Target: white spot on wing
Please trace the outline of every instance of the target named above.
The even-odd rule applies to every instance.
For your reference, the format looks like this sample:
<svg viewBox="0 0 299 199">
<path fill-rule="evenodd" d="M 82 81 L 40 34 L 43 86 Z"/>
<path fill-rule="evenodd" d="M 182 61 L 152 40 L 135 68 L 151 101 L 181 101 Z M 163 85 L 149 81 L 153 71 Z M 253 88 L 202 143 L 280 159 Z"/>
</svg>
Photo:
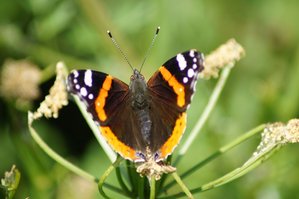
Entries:
<svg viewBox="0 0 299 199">
<path fill-rule="evenodd" d="M 189 78 L 192 78 L 194 75 L 194 70 L 191 68 L 189 68 L 187 74 Z"/>
<path fill-rule="evenodd" d="M 91 70 L 86 70 L 85 74 L 84 75 L 84 82 L 87 86 L 91 87 L 92 85 L 92 74 Z"/>
<path fill-rule="evenodd" d="M 90 93 L 88 96 L 89 99 L 92 100 L 94 96 L 92 96 L 94 95 Z"/>
<path fill-rule="evenodd" d="M 186 77 L 184 77 L 183 80 L 184 83 L 187 83 L 188 82 L 188 78 Z"/>
<path fill-rule="evenodd" d="M 79 75 L 79 73 L 76 69 L 73 73 L 75 78 L 77 78 Z"/>
<path fill-rule="evenodd" d="M 75 87 L 78 91 L 80 88 L 81 87 L 77 84 L 76 83 Z"/>
<path fill-rule="evenodd" d="M 187 67 L 187 63 L 183 55 L 182 54 L 178 54 L 176 57 L 177 62 L 178 60 L 178 64 L 179 66 L 181 71 L 182 71 Z"/>
<path fill-rule="evenodd" d="M 78 83 L 78 80 L 77 79 L 73 79 L 73 83 L 76 84 Z"/>
<path fill-rule="evenodd" d="M 194 63 L 192 66 L 193 69 L 196 69 L 197 67 L 196 63 L 195 65 Z"/>
<path fill-rule="evenodd" d="M 194 54 L 194 50 L 190 50 L 189 55 L 191 56 L 189 57 L 194 57 L 195 55 Z"/>
<path fill-rule="evenodd" d="M 193 58 L 193 62 L 196 63 L 197 62 L 197 58 Z"/>
<path fill-rule="evenodd" d="M 87 91 L 85 87 L 82 87 L 80 90 L 80 94 L 85 97 L 87 96 Z"/>
</svg>

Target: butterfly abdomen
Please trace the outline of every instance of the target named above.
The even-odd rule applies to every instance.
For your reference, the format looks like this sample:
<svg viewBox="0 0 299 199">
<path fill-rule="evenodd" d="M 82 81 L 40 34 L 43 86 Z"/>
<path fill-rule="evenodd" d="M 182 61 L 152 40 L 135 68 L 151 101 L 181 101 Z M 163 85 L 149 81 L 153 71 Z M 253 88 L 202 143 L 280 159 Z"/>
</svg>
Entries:
<svg viewBox="0 0 299 199">
<path fill-rule="evenodd" d="M 150 134 L 152 126 L 152 121 L 150 117 L 149 113 L 147 109 L 143 109 L 141 110 L 135 111 L 136 115 L 138 119 L 140 130 L 142 136 L 145 142 L 145 143 L 150 144 Z"/>
</svg>

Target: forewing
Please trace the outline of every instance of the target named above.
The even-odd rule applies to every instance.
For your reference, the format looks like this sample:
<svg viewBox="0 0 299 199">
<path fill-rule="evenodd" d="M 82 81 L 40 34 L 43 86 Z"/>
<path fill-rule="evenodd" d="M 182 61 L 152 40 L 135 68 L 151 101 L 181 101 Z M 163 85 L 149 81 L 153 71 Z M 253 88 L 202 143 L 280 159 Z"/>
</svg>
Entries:
<svg viewBox="0 0 299 199">
<path fill-rule="evenodd" d="M 166 158 L 178 144 L 185 129 L 186 125 L 186 111 L 191 101 L 192 96 L 194 93 L 198 75 L 203 69 L 203 55 L 195 50 L 191 50 L 179 54 L 169 60 L 159 68 L 159 69 L 151 78 L 148 82 L 148 86 L 150 93 L 152 103 L 151 104 L 151 112 L 150 114 L 154 116 L 153 123 L 152 138 L 155 142 L 152 149 L 154 151 L 159 151 L 161 159 Z"/>
<path fill-rule="evenodd" d="M 86 104 L 88 112 L 92 115 L 94 120 L 98 125 L 103 136 L 114 150 L 125 158 L 131 160 L 137 159 L 135 151 L 140 149 L 142 139 L 140 139 L 140 134 L 134 125 L 133 125 L 136 119 L 132 113 L 131 107 L 129 102 L 130 96 L 128 85 L 117 79 L 107 74 L 96 71 L 88 70 L 74 70 L 68 77 L 68 89 L 71 93 L 76 95 Z"/>
</svg>

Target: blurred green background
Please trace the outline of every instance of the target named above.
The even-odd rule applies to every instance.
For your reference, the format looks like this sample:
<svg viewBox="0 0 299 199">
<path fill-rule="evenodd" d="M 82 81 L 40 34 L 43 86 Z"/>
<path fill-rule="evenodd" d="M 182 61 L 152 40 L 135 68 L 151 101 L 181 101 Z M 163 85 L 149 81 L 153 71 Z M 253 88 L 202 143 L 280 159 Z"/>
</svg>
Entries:
<svg viewBox="0 0 299 199">
<path fill-rule="evenodd" d="M 216 107 L 207 123 L 178 168 L 179 173 L 185 170 L 246 131 L 262 123 L 280 121 L 284 122 L 299 116 L 299 28 L 298 24 L 299 14 L 299 2 L 295 0 L 281 1 L 277 0 L 247 1 L 230 0 L 224 1 L 193 0 L 179 1 L 168 0 L 142 1 L 59 0 L 0 0 L 0 72 L 9 59 L 19 60 L 24 59 L 36 65 L 42 72 L 39 97 L 20 104 L 19 99 L 8 97 L 10 91 L 2 92 L 0 96 L 0 172 L 1 176 L 15 163 L 23 175 L 15 198 L 100 198 L 95 185 L 69 172 L 47 157 L 32 140 L 27 129 L 27 111 L 36 109 L 54 81 L 55 64 L 61 60 L 65 62 L 69 70 L 76 68 L 93 68 L 111 74 L 128 83 L 132 72 L 106 34 L 106 30 L 111 30 L 122 49 L 127 53 L 132 65 L 138 67 L 141 63 L 157 26 L 161 26 L 161 31 L 143 69 L 143 73 L 148 79 L 157 68 L 169 58 L 182 51 L 193 48 L 207 54 L 231 38 L 235 38 L 246 49 L 246 57 L 236 64 Z M 196 198 L 272 198 L 298 198 L 299 168 L 298 145 L 291 145 L 284 148 L 271 159 L 244 177 L 222 187 L 196 195 Z M 34 125 L 48 144 L 65 157 L 96 176 L 100 176 L 110 163 L 93 136 L 74 103 L 70 102 L 69 106 L 62 110 L 58 120 L 41 120 Z M 218 177 L 239 166 L 250 157 L 259 142 L 259 136 L 236 148 L 184 180 L 188 187 L 195 188 Z M 217 80 L 199 80 L 197 91 L 188 114 L 188 125 L 183 141 L 187 137 L 196 120 L 200 116 Z M 115 179 L 114 173 L 108 180 L 113 183 Z M 170 191 L 175 193 L 177 188 Z"/>
</svg>

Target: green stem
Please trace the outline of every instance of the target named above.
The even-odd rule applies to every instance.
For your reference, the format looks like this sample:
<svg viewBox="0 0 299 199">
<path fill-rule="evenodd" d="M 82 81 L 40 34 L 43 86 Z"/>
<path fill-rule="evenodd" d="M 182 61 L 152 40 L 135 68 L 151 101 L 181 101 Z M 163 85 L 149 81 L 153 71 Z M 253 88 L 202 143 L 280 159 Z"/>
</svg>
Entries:
<svg viewBox="0 0 299 199">
<path fill-rule="evenodd" d="M 138 198 L 141 199 L 145 199 L 145 193 L 144 195 L 145 189 L 145 187 L 144 178 L 139 178 L 138 181 Z"/>
<path fill-rule="evenodd" d="M 104 183 L 103 187 L 105 187 L 111 190 L 112 191 L 119 193 L 122 193 L 124 191 L 122 189 L 112 185 L 108 183 Z M 125 192 L 124 195 L 126 194 Z M 130 196 L 129 194 L 128 196 Z"/>
<path fill-rule="evenodd" d="M 221 186 L 230 182 L 246 174 L 261 164 L 268 159 L 276 152 L 281 148 L 281 145 L 277 145 L 277 146 L 270 148 L 265 151 L 264 151 L 262 155 L 255 159 L 251 160 L 248 161 L 239 168 L 236 169 L 219 178 L 196 189 L 192 190 L 193 194 L 195 192 L 201 192 L 206 191 L 213 188 Z"/>
<path fill-rule="evenodd" d="M 128 179 L 130 183 L 132 189 L 132 193 L 137 194 L 138 194 L 138 188 L 139 190 L 138 182 L 140 178 L 140 176 L 141 175 L 137 174 L 136 169 L 133 163 L 127 160 L 126 162 L 126 166 L 128 175 Z"/>
<path fill-rule="evenodd" d="M 35 142 L 39 145 L 44 152 L 54 160 L 69 170 L 86 179 L 92 181 L 97 182 L 98 180 L 98 179 L 85 171 L 81 169 L 65 159 L 48 146 L 38 134 L 32 126 L 32 116 L 31 118 L 32 113 L 30 111 L 28 114 L 28 125 L 30 133 Z"/>
<path fill-rule="evenodd" d="M 150 199 L 155 199 L 156 197 L 155 198 L 156 190 L 156 182 L 155 178 L 152 177 L 150 180 Z"/>
<path fill-rule="evenodd" d="M 186 194 L 188 198 L 193 199 L 193 197 L 190 191 L 187 187 L 183 182 L 177 173 L 178 172 L 174 172 L 173 174 L 172 172 L 172 175 L 185 194 Z"/>
<path fill-rule="evenodd" d="M 107 196 L 103 189 L 103 186 L 106 179 L 114 169 L 114 168 L 118 166 L 123 159 L 119 156 L 114 163 L 110 166 L 108 168 L 104 173 L 99 180 L 98 187 L 100 193 L 104 198 L 108 199 L 111 198 Z M 119 193 L 122 194 L 124 193 Z"/>
<path fill-rule="evenodd" d="M 236 146 L 240 144 L 254 136 L 258 133 L 259 133 L 267 126 L 264 124 L 262 124 L 258 126 L 243 134 L 228 144 L 222 147 L 211 155 L 205 159 L 196 164 L 181 175 L 182 180 L 183 179 L 187 177 L 202 167 L 216 158 L 230 150 Z M 166 191 L 169 189 L 174 185 L 175 185 L 176 181 L 173 180 L 164 187 L 162 191 Z"/>
<path fill-rule="evenodd" d="M 281 148 L 281 144 L 279 144 L 270 147 L 262 151 L 258 154 L 253 156 L 246 162 L 240 167 L 213 181 L 205 184 L 198 188 L 192 189 L 191 191 L 192 193 L 196 193 L 206 191 L 226 184 L 248 173 L 268 159 L 276 152 Z M 177 194 L 165 197 L 163 197 L 163 199 L 170 198 L 178 198 L 184 196 L 184 192 L 183 194 L 182 192 Z"/>
<path fill-rule="evenodd" d="M 127 195 L 131 195 L 131 192 L 130 191 L 123 180 L 120 169 L 120 167 L 117 167 L 116 169 L 116 173 L 117 179 L 122 189 Z"/>
</svg>

